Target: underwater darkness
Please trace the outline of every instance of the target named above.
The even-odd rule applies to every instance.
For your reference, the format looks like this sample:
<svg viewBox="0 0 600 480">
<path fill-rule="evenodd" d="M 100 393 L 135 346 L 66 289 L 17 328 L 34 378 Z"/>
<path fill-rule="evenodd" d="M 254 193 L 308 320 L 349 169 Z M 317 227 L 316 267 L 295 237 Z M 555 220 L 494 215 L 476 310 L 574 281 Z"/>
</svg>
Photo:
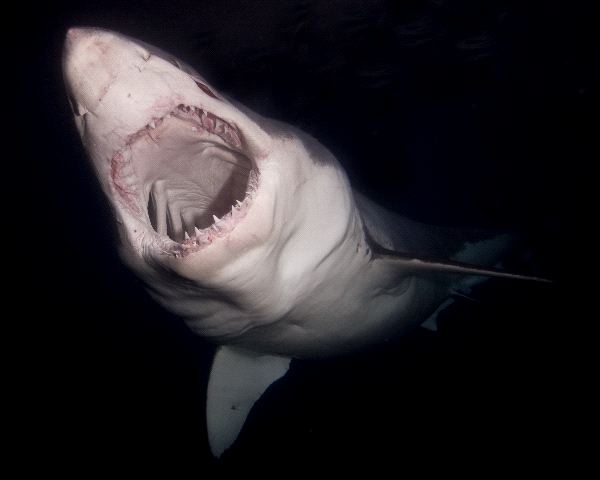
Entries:
<svg viewBox="0 0 600 480">
<path fill-rule="evenodd" d="M 399 476 L 409 467 L 486 473 L 558 467 L 577 438 L 572 428 L 578 424 L 571 337 L 579 326 L 577 310 L 566 304 L 566 239 L 581 174 L 589 156 L 584 146 L 592 128 L 588 117 L 592 83 L 589 16 L 569 4 L 490 1 L 236 1 L 147 0 L 134 2 L 54 2 L 13 18 L 28 31 L 11 34 L 20 78 L 17 114 L 27 128 L 19 133 L 19 181 L 5 187 L 24 204 L 14 232 L 26 232 L 27 245 L 13 253 L 20 266 L 14 280 L 18 309 L 10 323 L 23 325 L 26 331 L 13 359 L 22 397 L 13 416 L 19 426 L 14 444 L 27 455 L 22 467 L 73 474 L 86 479 L 89 472 L 168 472 L 164 478 L 187 478 L 183 472 L 209 476 L 235 471 L 278 471 L 282 476 L 302 468 L 370 466 L 376 479 L 378 469 L 392 465 Z M 204 399 L 213 347 L 190 333 L 180 320 L 159 308 L 117 258 L 112 216 L 87 162 L 74 127 L 62 84 L 60 57 L 65 28 L 75 25 L 109 28 L 160 47 L 191 64 L 219 90 L 264 115 L 284 120 L 314 135 L 337 156 L 356 188 L 381 204 L 422 222 L 516 232 L 523 237 L 523 248 L 505 261 L 507 269 L 556 279 L 553 287 L 492 279 L 474 292 L 474 300 L 461 299 L 444 313 L 438 334 L 418 328 L 413 334 L 344 357 L 294 362 L 290 372 L 257 402 L 235 446 L 218 462 L 211 458 L 205 436 Z"/>
</svg>

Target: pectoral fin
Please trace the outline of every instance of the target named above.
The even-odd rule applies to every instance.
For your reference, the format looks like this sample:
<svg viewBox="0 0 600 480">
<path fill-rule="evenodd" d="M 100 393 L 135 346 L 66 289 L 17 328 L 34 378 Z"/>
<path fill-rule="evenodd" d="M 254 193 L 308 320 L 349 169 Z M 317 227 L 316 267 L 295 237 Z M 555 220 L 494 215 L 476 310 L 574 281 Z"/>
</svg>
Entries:
<svg viewBox="0 0 600 480">
<path fill-rule="evenodd" d="M 492 268 L 486 268 L 458 262 L 430 260 L 393 255 L 395 256 L 385 257 L 389 261 L 394 263 L 405 272 L 424 273 L 441 273 L 478 276 L 503 278 L 507 279 L 532 281 L 548 283 L 552 283 L 551 280 L 538 277 L 511 273 Z"/>
<path fill-rule="evenodd" d="M 378 245 L 373 248 L 377 260 L 384 262 L 390 267 L 400 270 L 403 274 L 419 274 L 438 273 L 455 274 L 467 276 L 495 277 L 508 279 L 552 283 L 552 281 L 547 279 L 538 277 L 518 274 L 507 272 L 494 268 L 488 268 L 472 264 L 459 261 L 431 259 L 427 258 L 410 256 L 402 253 L 386 249 Z"/>
<path fill-rule="evenodd" d="M 210 375 L 207 394 L 207 425 L 209 442 L 212 453 L 218 458 L 235 441 L 253 405 L 273 382 L 284 376 L 289 367 L 290 359 L 285 357 L 260 354 L 237 348 L 224 346 L 218 349 L 214 359 Z"/>
</svg>

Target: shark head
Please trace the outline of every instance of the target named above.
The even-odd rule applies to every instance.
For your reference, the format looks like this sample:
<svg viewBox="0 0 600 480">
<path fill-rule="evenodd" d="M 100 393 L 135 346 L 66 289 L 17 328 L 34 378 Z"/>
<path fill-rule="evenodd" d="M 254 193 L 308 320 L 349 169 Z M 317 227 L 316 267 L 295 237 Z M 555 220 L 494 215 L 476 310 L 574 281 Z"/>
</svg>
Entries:
<svg viewBox="0 0 600 480">
<path fill-rule="evenodd" d="M 343 242 L 353 243 L 352 252 L 364 250 L 362 229 L 345 174 L 331 154 L 314 139 L 286 125 L 262 118 L 227 99 L 188 65 L 159 49 L 110 31 L 92 28 L 71 28 L 67 34 L 63 62 L 64 77 L 77 128 L 103 190 L 111 204 L 119 229 L 121 257 L 144 279 L 159 301 L 191 322 L 196 332 L 223 340 L 262 323 L 268 323 L 292 310 L 298 298 L 308 294 L 310 288 L 318 288 L 320 271 L 324 280 L 334 267 L 327 257 Z M 310 284 L 305 281 L 310 270 Z"/>
</svg>

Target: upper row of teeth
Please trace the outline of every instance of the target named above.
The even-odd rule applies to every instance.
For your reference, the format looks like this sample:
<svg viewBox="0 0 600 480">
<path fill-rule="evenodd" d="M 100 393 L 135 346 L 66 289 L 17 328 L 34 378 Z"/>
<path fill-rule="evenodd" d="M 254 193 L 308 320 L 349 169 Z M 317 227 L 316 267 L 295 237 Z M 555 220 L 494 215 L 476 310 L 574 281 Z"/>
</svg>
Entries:
<svg viewBox="0 0 600 480">
<path fill-rule="evenodd" d="M 184 113 L 194 113 L 199 117 L 201 126 L 203 128 L 208 132 L 216 134 L 226 142 L 237 148 L 241 147 L 241 142 L 238 133 L 226 122 L 212 114 L 205 111 L 197 107 L 192 107 L 181 104 L 177 107 L 177 111 Z M 170 113 L 163 118 L 154 119 L 146 125 L 146 129 L 154 129 L 161 125 L 164 120 L 170 118 L 174 115 Z M 198 127 L 192 127 L 192 131 L 198 131 Z"/>
</svg>

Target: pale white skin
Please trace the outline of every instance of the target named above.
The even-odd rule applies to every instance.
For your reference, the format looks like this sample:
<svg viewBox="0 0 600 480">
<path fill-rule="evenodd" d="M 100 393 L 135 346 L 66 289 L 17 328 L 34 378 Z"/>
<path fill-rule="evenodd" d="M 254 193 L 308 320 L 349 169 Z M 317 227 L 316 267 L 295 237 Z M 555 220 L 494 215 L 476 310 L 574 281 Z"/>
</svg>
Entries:
<svg viewBox="0 0 600 480">
<path fill-rule="evenodd" d="M 371 235 L 386 247 L 395 246 L 380 224 L 377 207 L 363 208 L 362 218 L 345 174 L 331 154 L 314 139 L 285 125 L 244 112 L 220 95 L 189 67 L 178 68 L 168 55 L 113 32 L 95 29 L 71 29 L 67 36 L 64 61 L 64 73 L 79 132 L 103 188 L 114 209 L 120 232 L 122 258 L 148 285 L 156 300 L 183 318 L 194 331 L 221 344 L 237 345 L 260 352 L 297 357 L 334 354 L 354 349 L 425 320 L 447 296 L 451 283 L 445 278 L 418 275 L 404 264 L 375 256 L 368 245 L 363 224 L 368 221 Z M 162 118 L 181 104 L 197 107 L 212 113 L 236 128 L 241 138 L 241 149 L 259 173 L 258 185 L 245 214 L 226 235 L 216 238 L 210 245 L 183 255 L 172 255 L 174 242 L 152 228 L 146 210 L 133 208 L 118 190 L 111 176 L 111 158 L 135 134 L 155 119 Z M 211 90 L 216 99 L 197 85 L 198 80 Z M 133 204 L 144 206 L 144 200 L 132 200 Z"/>
<path fill-rule="evenodd" d="M 195 71 L 164 52 L 110 31 L 78 28 L 68 32 L 63 63 L 64 75 L 77 128 L 103 189 L 112 206 L 119 229 L 121 257 L 147 285 L 151 294 L 166 308 L 181 316 L 193 331 L 219 344 L 209 381 L 207 399 L 207 425 L 211 451 L 218 457 L 234 442 L 253 404 L 270 384 L 287 372 L 290 357 L 326 356 L 351 351 L 422 323 L 440 307 L 465 274 L 526 278 L 476 267 L 400 256 L 396 252 L 493 265 L 507 243 L 501 237 L 468 245 L 457 233 L 424 226 L 386 211 L 351 190 L 347 177 L 329 151 L 311 137 L 283 123 L 265 119 L 224 98 Z M 222 219 L 208 221 L 213 213 Z"/>
<path fill-rule="evenodd" d="M 64 64 L 65 77 L 70 90 L 77 126 L 104 190 L 111 202 L 120 225 L 123 258 L 151 287 L 157 300 L 184 318 L 195 332 L 219 342 L 237 344 L 261 351 L 297 356 L 334 353 L 347 350 L 381 337 L 404 323 L 419 323 L 437 306 L 441 297 L 436 284 L 404 275 L 393 266 L 375 260 L 367 245 L 362 221 L 346 176 L 333 157 L 314 140 L 293 130 L 254 115 L 250 117 L 222 98 L 215 99 L 200 90 L 191 75 L 202 78 L 190 70 L 182 71 L 156 53 L 116 33 L 93 29 L 71 29 L 68 36 Z M 163 254 L 158 247 L 157 236 L 149 222 L 132 213 L 112 184 L 109 159 L 125 142 L 127 137 L 140 130 L 154 118 L 162 117 L 179 104 L 194 105 L 214 113 L 239 129 L 250 157 L 260 172 L 259 186 L 246 215 L 229 234 L 197 252 L 180 257 Z M 156 262 L 199 287 L 182 289 L 147 262 L 147 255 L 154 256 Z M 415 296 L 418 282 L 420 294 Z M 318 154 L 329 158 L 314 158 Z"/>
</svg>

